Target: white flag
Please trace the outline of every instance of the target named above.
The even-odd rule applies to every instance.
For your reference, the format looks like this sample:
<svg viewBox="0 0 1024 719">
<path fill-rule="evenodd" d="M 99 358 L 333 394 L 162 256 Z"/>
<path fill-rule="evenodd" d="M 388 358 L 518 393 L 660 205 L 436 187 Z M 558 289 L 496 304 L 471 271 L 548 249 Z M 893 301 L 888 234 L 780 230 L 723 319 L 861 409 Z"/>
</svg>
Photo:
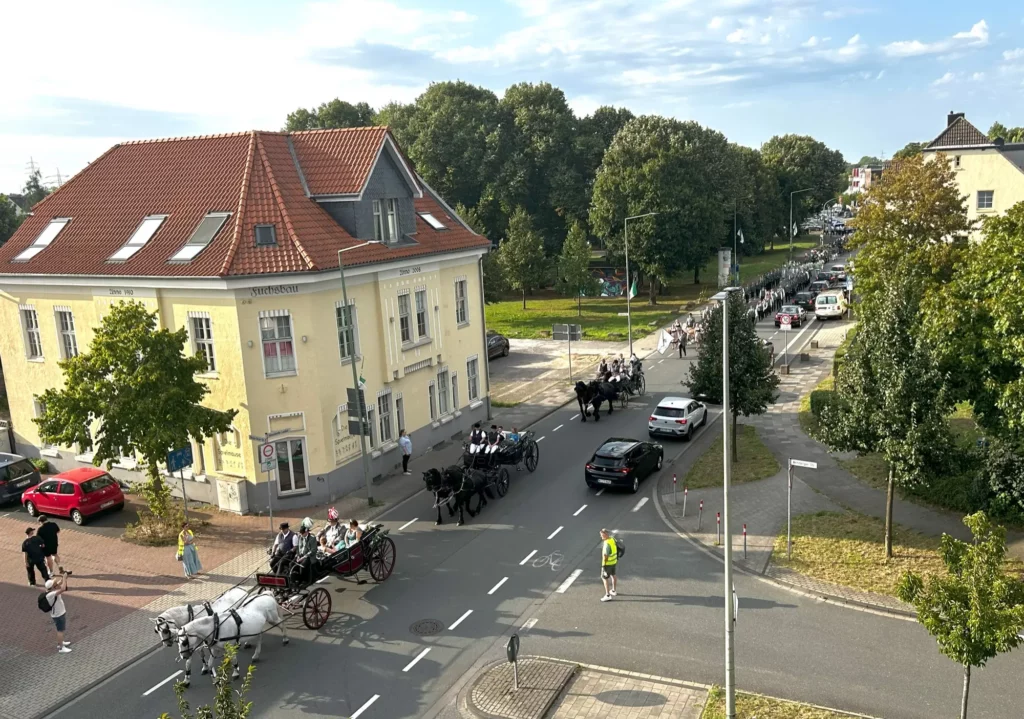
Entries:
<svg viewBox="0 0 1024 719">
<path fill-rule="evenodd" d="M 742 230 L 743 229 L 739 229 L 737 233 L 738 235 L 740 245 L 744 243 L 744 236 Z"/>
<path fill-rule="evenodd" d="M 659 337 L 658 348 L 658 352 L 663 355 L 670 347 L 672 342 L 672 338 L 668 331 L 662 329 Z"/>
</svg>

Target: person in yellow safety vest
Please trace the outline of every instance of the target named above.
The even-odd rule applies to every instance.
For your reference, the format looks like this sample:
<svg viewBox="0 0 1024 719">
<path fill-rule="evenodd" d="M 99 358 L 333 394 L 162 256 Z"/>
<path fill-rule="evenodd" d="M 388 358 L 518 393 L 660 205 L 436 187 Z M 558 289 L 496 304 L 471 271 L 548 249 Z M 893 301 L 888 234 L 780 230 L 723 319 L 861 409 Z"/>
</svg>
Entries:
<svg viewBox="0 0 1024 719">
<path fill-rule="evenodd" d="M 602 561 L 602 579 L 606 594 L 602 597 L 601 602 L 610 601 L 617 593 L 617 584 L 616 569 L 618 558 L 618 548 L 614 538 L 607 529 L 601 529 L 600 534 L 602 541 L 601 557 Z M 609 591 L 609 580 L 611 587 Z"/>
</svg>

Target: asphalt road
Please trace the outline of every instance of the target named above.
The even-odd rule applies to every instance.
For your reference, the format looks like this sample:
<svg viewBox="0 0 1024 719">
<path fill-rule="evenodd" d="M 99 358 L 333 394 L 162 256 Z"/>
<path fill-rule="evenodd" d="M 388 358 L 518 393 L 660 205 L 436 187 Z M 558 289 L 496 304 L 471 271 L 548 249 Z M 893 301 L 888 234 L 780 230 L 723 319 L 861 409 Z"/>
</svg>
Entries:
<svg viewBox="0 0 1024 719">
<path fill-rule="evenodd" d="M 650 404 L 664 393 L 676 393 L 687 362 L 668 357 L 646 362 L 650 399 L 595 423 L 580 424 L 575 407 L 564 407 L 537 425 L 542 458 L 536 474 L 514 473 L 510 492 L 463 526 L 434 526 L 430 499 L 422 493 L 384 515 L 398 547 L 398 563 L 391 579 L 365 593 L 350 582 L 330 580 L 335 615 L 319 634 L 305 630 L 295 619 L 288 624 L 292 642 L 284 648 L 275 632 L 267 636 L 251 694 L 255 717 L 418 717 L 441 712 L 473 670 L 513 630 L 521 628 L 524 652 L 550 655 L 710 683 L 722 681 L 721 565 L 669 531 L 657 515 L 653 502 L 654 478 L 647 479 L 638 495 L 590 491 L 582 482 L 582 465 L 603 438 L 625 435 L 643 437 Z M 952 713 L 959 693 L 959 670 L 939 655 L 933 642 L 916 624 L 814 602 L 745 576 L 738 576 L 740 608 L 737 639 L 738 682 L 743 688 L 890 717 L 931 717 Z M 63 718 L 141 719 L 175 711 L 171 676 L 181 668 L 172 649 L 153 652 L 52 716 Z M 975 674 L 971 714 L 976 717 L 1015 717 L 1019 708 L 1011 701 L 1024 661 L 1008 655 Z M 597 567 L 598 529 L 614 528 L 629 539 L 620 597 L 603 605 Z M 662 470 L 682 473 L 721 424 L 712 421 L 691 444 L 666 443 L 666 459 L 682 454 L 676 467 Z M 193 705 L 211 701 L 209 681 L 196 672 L 188 697 Z M 436 619 L 442 630 L 427 638 L 414 635 L 410 626 L 423 619 Z M 770 319 L 764 332 L 775 332 Z"/>
</svg>

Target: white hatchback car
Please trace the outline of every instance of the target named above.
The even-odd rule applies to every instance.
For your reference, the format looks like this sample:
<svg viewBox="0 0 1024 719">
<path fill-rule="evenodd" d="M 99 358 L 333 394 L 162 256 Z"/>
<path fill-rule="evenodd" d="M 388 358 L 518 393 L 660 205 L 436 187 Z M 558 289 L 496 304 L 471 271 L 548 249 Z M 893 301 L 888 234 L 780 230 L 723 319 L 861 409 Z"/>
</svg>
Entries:
<svg viewBox="0 0 1024 719">
<path fill-rule="evenodd" d="M 667 436 L 680 437 L 688 441 L 692 436 L 694 431 L 705 424 L 707 419 L 707 410 L 704 404 L 696 400 L 680 397 L 665 397 L 658 405 L 649 418 L 649 433 L 650 437 L 661 436 Z"/>
</svg>

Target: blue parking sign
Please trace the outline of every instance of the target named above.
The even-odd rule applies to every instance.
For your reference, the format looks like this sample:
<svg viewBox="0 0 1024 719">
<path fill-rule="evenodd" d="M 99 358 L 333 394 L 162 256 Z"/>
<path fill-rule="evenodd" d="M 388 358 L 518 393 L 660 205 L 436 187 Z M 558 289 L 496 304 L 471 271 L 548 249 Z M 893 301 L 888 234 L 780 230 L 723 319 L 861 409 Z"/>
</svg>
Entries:
<svg viewBox="0 0 1024 719">
<path fill-rule="evenodd" d="M 187 446 L 182 448 L 171 451 L 167 457 L 167 470 L 172 473 L 191 466 L 193 462 L 192 446 Z"/>
</svg>

